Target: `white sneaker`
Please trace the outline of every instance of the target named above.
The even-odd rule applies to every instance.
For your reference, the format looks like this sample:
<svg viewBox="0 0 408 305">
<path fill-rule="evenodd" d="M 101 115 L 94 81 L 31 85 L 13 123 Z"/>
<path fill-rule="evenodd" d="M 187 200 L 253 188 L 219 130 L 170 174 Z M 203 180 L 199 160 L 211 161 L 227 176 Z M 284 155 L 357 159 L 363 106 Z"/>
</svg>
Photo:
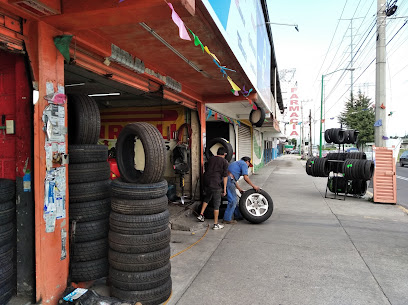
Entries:
<svg viewBox="0 0 408 305">
<path fill-rule="evenodd" d="M 224 227 L 224 225 L 220 224 L 214 224 L 212 229 L 215 230 L 223 229 Z"/>
<path fill-rule="evenodd" d="M 204 216 L 200 214 L 197 218 L 200 222 L 204 222 L 205 220 Z"/>
</svg>

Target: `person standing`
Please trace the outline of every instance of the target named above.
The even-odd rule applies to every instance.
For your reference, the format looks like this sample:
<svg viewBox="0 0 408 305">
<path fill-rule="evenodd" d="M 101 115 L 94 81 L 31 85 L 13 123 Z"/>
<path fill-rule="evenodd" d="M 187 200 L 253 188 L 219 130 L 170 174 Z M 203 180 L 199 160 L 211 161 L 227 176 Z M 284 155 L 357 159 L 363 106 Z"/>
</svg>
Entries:
<svg viewBox="0 0 408 305">
<path fill-rule="evenodd" d="M 248 173 L 248 167 L 253 167 L 250 157 L 245 156 L 238 161 L 233 162 L 229 165 L 228 169 L 229 175 L 227 181 L 227 193 L 228 205 L 224 215 L 223 223 L 228 224 L 233 224 L 237 223 L 236 219 L 242 219 L 242 215 L 237 207 L 238 201 L 238 196 L 236 192 L 237 188 L 241 194 L 245 191 L 236 183 L 242 175 L 247 184 L 257 191 L 261 188 L 253 184 L 249 178 Z M 235 215 L 235 216 L 235 220 L 231 218 Z"/>
<path fill-rule="evenodd" d="M 226 154 L 226 150 L 223 146 L 217 149 L 217 155 L 210 158 L 207 163 L 207 167 L 204 176 L 204 182 L 205 196 L 200 215 L 196 218 L 203 223 L 205 219 L 203 214 L 209 202 L 213 199 L 214 209 L 214 222 L 213 229 L 216 230 L 224 228 L 223 225 L 218 223 L 219 212 L 219 208 L 221 204 L 221 198 L 226 195 L 227 180 L 228 174 L 228 162 L 225 158 Z"/>
</svg>

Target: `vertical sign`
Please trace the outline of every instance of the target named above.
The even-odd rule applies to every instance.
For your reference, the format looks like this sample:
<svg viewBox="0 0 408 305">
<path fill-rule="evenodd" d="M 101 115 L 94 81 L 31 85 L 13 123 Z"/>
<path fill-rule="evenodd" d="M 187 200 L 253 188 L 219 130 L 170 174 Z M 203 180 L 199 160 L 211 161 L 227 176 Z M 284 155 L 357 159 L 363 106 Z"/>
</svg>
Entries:
<svg viewBox="0 0 408 305">
<path fill-rule="evenodd" d="M 299 104 L 299 100 L 296 91 L 297 93 L 297 88 L 295 88 L 297 87 L 291 88 L 291 94 L 289 108 L 290 119 L 290 123 L 292 126 L 292 131 L 290 135 L 291 136 L 299 136 L 298 132 L 297 131 L 297 126 L 299 123 L 299 116 L 298 114 L 300 110 Z"/>
</svg>

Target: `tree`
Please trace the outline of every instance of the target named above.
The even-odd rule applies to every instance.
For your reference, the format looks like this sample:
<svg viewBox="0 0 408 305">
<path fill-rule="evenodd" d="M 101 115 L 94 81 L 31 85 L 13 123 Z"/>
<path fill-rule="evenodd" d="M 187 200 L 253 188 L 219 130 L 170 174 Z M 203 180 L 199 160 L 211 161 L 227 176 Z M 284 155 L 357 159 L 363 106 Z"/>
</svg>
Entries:
<svg viewBox="0 0 408 305">
<path fill-rule="evenodd" d="M 359 132 L 357 143 L 358 148 L 362 144 L 369 142 L 374 142 L 374 133 L 375 113 L 372 107 L 371 99 L 366 96 L 359 91 L 356 100 L 353 96 L 346 103 L 345 111 L 342 112 L 339 117 L 339 122 L 345 127 L 352 129 L 358 130 Z"/>
<path fill-rule="evenodd" d="M 289 140 L 289 142 L 292 146 L 293 144 L 295 148 L 297 144 L 297 139 L 295 138 L 293 138 Z"/>
</svg>

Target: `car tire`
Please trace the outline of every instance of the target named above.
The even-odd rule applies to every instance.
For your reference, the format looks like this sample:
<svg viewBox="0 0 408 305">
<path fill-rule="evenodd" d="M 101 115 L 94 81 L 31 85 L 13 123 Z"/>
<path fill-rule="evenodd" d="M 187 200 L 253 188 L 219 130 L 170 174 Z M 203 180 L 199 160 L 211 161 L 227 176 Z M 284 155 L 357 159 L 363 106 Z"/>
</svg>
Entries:
<svg viewBox="0 0 408 305">
<path fill-rule="evenodd" d="M 15 188 L 16 186 L 15 181 L 8 179 L 0 178 L 0 202 L 4 202 L 9 201 L 13 199 L 15 195 Z"/>
<path fill-rule="evenodd" d="M 84 282 L 99 279 L 108 275 L 108 261 L 107 257 L 105 257 L 100 259 L 82 262 L 76 262 L 71 265 L 71 280 L 74 282 Z"/>
<path fill-rule="evenodd" d="M 256 127 L 262 127 L 263 124 L 265 120 L 265 110 L 261 107 L 257 106 L 257 107 L 256 111 L 255 109 L 251 110 L 249 117 L 249 119 L 252 125 Z"/>
<path fill-rule="evenodd" d="M 112 197 L 124 199 L 134 199 L 138 200 L 145 199 L 153 199 L 162 197 L 166 195 L 168 189 L 168 185 L 166 180 L 162 180 L 156 183 L 144 184 L 129 183 L 125 182 L 120 178 L 119 178 L 112 181 L 111 187 Z"/>
<path fill-rule="evenodd" d="M 232 146 L 226 139 L 222 138 L 214 138 L 209 141 L 206 146 L 205 153 L 206 159 L 208 160 L 214 155 L 211 150 L 211 149 L 214 145 L 219 144 L 223 146 L 226 150 L 227 152 L 227 156 L 226 154 L 225 159 L 229 162 L 231 161 L 233 154 L 233 148 Z"/>
<path fill-rule="evenodd" d="M 156 127 L 148 123 L 142 122 L 127 124 L 119 134 L 116 146 L 116 158 L 118 167 L 122 180 L 131 183 L 143 183 L 141 184 L 155 183 L 161 181 L 164 173 L 166 162 L 166 149 L 163 138 L 161 134 Z M 134 164 L 135 150 L 135 140 L 136 136 L 142 142 L 145 158 L 145 166 L 143 171 L 136 169 Z"/>
<path fill-rule="evenodd" d="M 69 159 L 70 164 L 90 163 L 107 161 L 108 157 L 108 147 L 104 145 L 71 145 L 71 143 L 68 147 Z"/>
<path fill-rule="evenodd" d="M 252 223 L 257 224 L 261 223 L 265 221 L 272 215 L 273 209 L 273 203 L 272 199 L 268 193 L 263 190 L 258 191 L 251 189 L 244 192 L 241 196 L 239 203 L 239 208 L 243 218 Z"/>
</svg>

